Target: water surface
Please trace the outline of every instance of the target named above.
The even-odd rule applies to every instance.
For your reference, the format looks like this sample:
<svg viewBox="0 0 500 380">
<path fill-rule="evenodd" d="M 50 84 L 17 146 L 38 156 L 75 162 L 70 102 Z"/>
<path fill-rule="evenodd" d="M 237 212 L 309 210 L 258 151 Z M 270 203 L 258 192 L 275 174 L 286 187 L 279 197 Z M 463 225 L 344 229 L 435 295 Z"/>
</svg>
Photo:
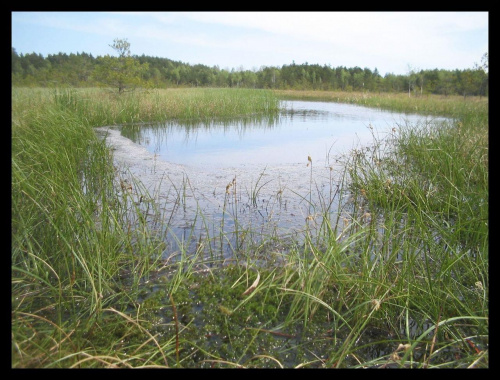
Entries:
<svg viewBox="0 0 500 380">
<path fill-rule="evenodd" d="M 339 214 L 339 185 L 343 175 L 343 168 L 335 158 L 353 149 L 372 144 L 375 139 L 383 139 L 401 125 L 425 125 L 444 119 L 396 113 L 352 105 L 321 102 L 290 101 L 286 106 L 287 110 L 278 117 L 270 118 L 251 117 L 238 120 L 221 120 L 209 123 L 187 123 L 169 122 L 164 124 L 99 128 L 113 149 L 118 181 L 126 180 L 133 185 L 131 190 L 123 190 L 132 210 L 137 206 L 145 219 L 151 226 L 157 226 L 166 244 L 164 256 L 187 249 L 193 251 L 200 239 L 209 239 L 212 248 L 207 250 L 207 255 L 219 250 L 223 255 L 229 257 L 238 249 L 267 237 L 276 236 L 300 239 L 300 233 L 320 228 L 326 208 L 333 221 Z M 149 203 L 144 199 L 152 199 L 156 207 Z M 312 159 L 312 166 L 308 160 L 309 155 Z"/>
<path fill-rule="evenodd" d="M 408 115 L 353 105 L 326 102 L 290 101 L 286 103 L 287 111 L 277 118 L 267 119 L 247 119 L 190 124 L 172 122 L 155 125 L 146 125 L 139 127 L 123 127 L 122 135 L 145 147 L 151 152 L 158 155 L 161 159 L 179 164 L 202 167 L 243 167 L 249 165 L 265 165 L 288 164 L 303 162 L 310 155 L 314 161 L 324 161 L 327 156 L 345 152 L 355 146 L 367 144 L 373 140 L 373 132 L 379 139 L 399 125 L 408 123 L 415 124 L 424 121 L 428 122 L 430 118 L 419 115 Z"/>
</svg>

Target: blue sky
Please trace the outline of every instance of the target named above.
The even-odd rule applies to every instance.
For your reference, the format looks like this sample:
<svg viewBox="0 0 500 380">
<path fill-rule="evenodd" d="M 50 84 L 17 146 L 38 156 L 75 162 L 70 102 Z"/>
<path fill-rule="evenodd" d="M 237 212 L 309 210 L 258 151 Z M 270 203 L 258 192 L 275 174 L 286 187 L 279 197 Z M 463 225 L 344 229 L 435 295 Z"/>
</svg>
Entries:
<svg viewBox="0 0 500 380">
<path fill-rule="evenodd" d="M 12 45 L 18 54 L 39 53 L 45 56 L 49 54 L 86 52 L 94 56 L 115 55 L 114 50 L 109 46 L 115 38 L 126 39 L 131 43 L 131 54 L 161 57 L 192 64 L 216 65 L 223 69 L 242 69 L 256 70 L 264 66 L 277 66 L 308 63 L 324 65 L 368 68 L 373 71 L 376 67 L 381 75 L 388 73 L 405 74 L 411 69 L 466 69 L 480 63 L 482 55 L 488 51 L 488 12 L 12 12 Z"/>
</svg>

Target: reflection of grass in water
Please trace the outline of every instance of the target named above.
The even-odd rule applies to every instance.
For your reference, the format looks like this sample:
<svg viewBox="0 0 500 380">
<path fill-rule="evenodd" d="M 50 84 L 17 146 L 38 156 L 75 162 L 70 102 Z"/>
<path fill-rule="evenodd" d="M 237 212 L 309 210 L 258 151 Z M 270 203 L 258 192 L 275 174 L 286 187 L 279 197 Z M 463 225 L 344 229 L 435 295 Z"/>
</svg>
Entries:
<svg viewBox="0 0 500 380">
<path fill-rule="evenodd" d="M 179 121 L 171 121 L 156 123 L 125 125 L 121 128 L 122 135 L 136 142 L 143 142 L 145 139 L 144 135 L 145 127 L 147 127 L 147 132 L 152 134 L 156 143 L 157 148 L 163 145 L 173 133 L 182 131 L 184 136 L 184 143 L 188 143 L 191 140 L 196 140 L 200 131 L 211 131 L 216 132 L 221 130 L 226 131 L 232 131 L 236 130 L 241 138 L 249 128 L 253 129 L 258 128 L 270 129 L 275 127 L 279 117 L 277 114 L 272 113 L 270 114 L 262 114 L 245 117 L 229 118 L 221 118 L 204 121 L 197 120 Z"/>
<path fill-rule="evenodd" d="M 224 223 L 233 218 L 238 231 L 237 260 L 225 260 L 210 248 L 216 240 L 207 233 L 209 219 L 201 213 L 197 216 L 205 230 L 203 234 L 193 224 L 185 241 L 179 240 L 177 260 L 165 260 L 164 221 L 184 209 L 191 191 L 188 178 L 172 187 L 171 204 L 163 205 L 154 190 L 150 195 L 137 178 L 128 178 L 131 189 L 116 182 L 107 147 L 97 139 L 89 125 L 121 122 L 132 115 L 129 108 L 122 115 L 113 112 L 128 101 L 141 116 L 154 111 L 155 95 L 142 100 L 114 100 L 97 92 L 72 92 L 55 99 L 45 97 L 46 91 L 13 91 L 12 144 L 12 367 L 143 367 L 154 366 L 205 367 L 357 367 L 382 366 L 435 367 L 488 367 L 488 229 L 487 112 L 456 114 L 458 122 L 436 128 L 402 128 L 386 142 L 375 141 L 376 151 L 361 150 L 341 158 L 343 169 L 332 174 L 339 191 L 322 193 L 316 199 L 308 197 L 315 208 L 314 218 L 304 222 L 304 231 L 285 240 L 276 233 L 265 235 L 240 223 L 243 215 L 228 206 Z M 240 182 L 237 191 L 226 195 L 234 207 L 254 199 L 270 184 L 259 181 L 245 193 Z M 327 194 L 335 194 L 336 209 Z M 255 284 L 258 270 L 259 280 L 252 292 L 245 292 Z M 215 237 L 231 241 L 224 233 Z"/>
</svg>

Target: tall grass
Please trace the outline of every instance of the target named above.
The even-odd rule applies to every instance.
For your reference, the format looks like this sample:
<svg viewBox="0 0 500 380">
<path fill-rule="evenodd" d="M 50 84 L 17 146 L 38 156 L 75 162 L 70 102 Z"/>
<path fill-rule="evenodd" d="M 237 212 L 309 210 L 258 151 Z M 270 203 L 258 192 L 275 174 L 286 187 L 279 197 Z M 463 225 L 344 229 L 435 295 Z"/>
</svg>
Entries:
<svg viewBox="0 0 500 380">
<path fill-rule="evenodd" d="M 266 113 L 271 114 L 279 111 L 279 101 L 269 91 L 261 90 L 235 89 L 173 89 L 145 91 L 141 93 L 131 93 L 119 95 L 112 91 L 107 91 L 93 88 L 83 89 L 25 89 L 13 88 L 13 97 L 20 99 L 24 94 L 34 91 L 36 96 L 33 100 L 31 96 L 26 96 L 25 100 L 29 98 L 28 103 L 37 102 L 41 105 L 49 103 L 53 103 L 61 109 L 70 110 L 87 123 L 94 126 L 99 126 L 111 124 L 131 124 L 139 122 L 163 122 L 167 120 L 208 121 L 218 118 L 245 116 Z"/>
<path fill-rule="evenodd" d="M 463 97 L 455 95 L 451 96 L 433 95 L 413 96 L 409 97 L 404 93 L 380 93 L 358 92 L 330 91 L 304 91 L 282 90 L 272 90 L 276 95 L 283 99 L 318 100 L 352 104 L 389 110 L 403 113 L 431 115 L 450 116 L 472 114 L 478 112 L 482 113 L 487 109 L 488 101 L 488 97 L 469 97 L 464 101 Z"/>
<path fill-rule="evenodd" d="M 462 345 L 470 333 L 484 344 L 488 329 L 488 308 L 486 304 L 488 276 L 488 117 L 485 111 L 475 113 L 473 118 L 469 112 L 454 114 L 456 121 L 437 125 L 401 126 L 387 142 L 374 145 L 386 150 L 380 154 L 369 152 L 353 155 L 352 161 L 347 163 L 352 191 L 360 203 L 359 215 L 370 215 L 369 239 L 361 247 L 362 266 L 369 270 L 363 291 L 372 286 L 379 291 L 371 297 L 390 310 L 391 322 L 404 326 L 404 337 L 415 354 L 415 347 L 432 335 L 425 348 L 427 351 L 419 361 L 418 366 L 428 366 L 436 352 Z M 417 325 L 417 331 L 424 331 L 426 326 L 434 326 L 433 336 L 429 331 L 415 338 L 410 332 L 416 328 L 408 325 L 410 320 Z M 399 363 L 408 365 L 407 359 L 413 357 L 407 352 Z M 460 365 L 462 358 L 455 362 L 442 365 Z"/>
<path fill-rule="evenodd" d="M 204 120 L 279 111 L 279 101 L 267 91 L 202 89 L 155 91 L 118 97 L 102 90 L 43 90 L 12 89 L 12 367 L 278 367 L 401 367 L 424 368 L 488 367 L 488 124 L 487 103 L 433 98 L 426 106 L 429 111 L 454 117 L 455 121 L 437 126 L 400 126 L 387 138 L 338 158 L 342 169 L 332 169 L 329 190 L 315 187 L 316 166 L 307 168 L 311 184 L 308 194 L 298 194 L 314 212 L 305 219 L 301 239 L 265 235 L 239 223 L 238 208 L 246 187 L 235 179 L 228 188 L 221 224 L 230 216 L 236 228 L 236 241 L 222 232 L 205 241 L 192 230 L 187 241 L 178 241 L 176 260 L 163 260 L 170 216 L 181 207 L 190 188 L 189 179 L 173 186 L 173 204 L 165 214 L 156 194 L 151 194 L 134 178 L 120 186 L 120 174 L 115 172 L 110 151 L 92 130 L 94 126 L 179 119 Z M 235 260 L 227 260 L 213 247 L 217 238 L 222 243 L 235 241 Z M 268 182 L 260 178 L 245 191 L 251 206 Z M 420 100 L 403 107 L 423 113 Z M 373 96 L 365 100 L 377 107 L 382 97 Z M 396 107 L 400 99 L 391 99 L 387 106 Z M 198 216 L 204 226 L 204 215 Z"/>
<path fill-rule="evenodd" d="M 73 90 L 24 89 L 12 88 L 12 254 L 13 366 L 54 366 L 115 364 L 98 358 L 103 349 L 105 355 L 113 351 L 114 341 L 95 343 L 88 340 L 106 319 L 120 319 L 122 312 L 139 298 L 139 284 L 147 278 L 161 256 L 164 244 L 146 224 L 139 208 L 135 207 L 126 190 L 117 187 L 111 154 L 104 142 L 97 138 L 92 126 L 171 119 L 197 119 L 235 116 L 263 112 L 277 112 L 278 101 L 265 91 L 192 90 L 159 92 L 119 97 L 110 92 L 95 89 Z M 117 312 L 107 317 L 110 304 Z M 129 323 L 126 317 L 120 328 Z M 145 193 L 144 198 L 152 197 Z"/>
</svg>

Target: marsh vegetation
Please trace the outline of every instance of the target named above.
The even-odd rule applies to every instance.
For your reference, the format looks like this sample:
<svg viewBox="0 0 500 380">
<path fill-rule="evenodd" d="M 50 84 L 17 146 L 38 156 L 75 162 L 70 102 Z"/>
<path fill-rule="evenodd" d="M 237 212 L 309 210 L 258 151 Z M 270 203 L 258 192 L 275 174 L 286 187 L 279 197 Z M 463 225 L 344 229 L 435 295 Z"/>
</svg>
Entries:
<svg viewBox="0 0 500 380">
<path fill-rule="evenodd" d="M 125 167 L 116 167 L 117 154 L 96 131 L 96 127 L 174 120 L 209 121 L 260 115 L 275 117 L 282 111 L 279 99 L 299 95 L 265 90 L 231 89 L 169 89 L 118 95 L 98 89 L 73 89 L 59 90 L 12 88 L 12 367 L 75 368 L 128 367 L 275 367 L 364 368 L 369 367 L 452 368 L 488 366 L 489 302 L 488 253 L 488 98 L 416 97 L 318 92 L 329 100 L 410 112 L 444 116 L 454 119 L 440 124 L 400 125 L 383 139 L 374 134 L 372 142 L 335 158 L 335 167 L 321 167 L 308 156 L 302 160 L 308 186 L 302 189 L 278 188 L 266 207 L 279 207 L 289 194 L 301 197 L 308 213 L 296 215 L 303 227 L 296 233 L 281 236 L 276 228 L 244 222 L 239 205 L 256 214 L 264 210 L 260 200 L 270 185 L 266 176 L 256 176 L 244 187 L 237 178 L 222 176 L 214 189 L 224 195 L 217 228 L 209 224 L 193 190 L 193 179 L 179 174 L 175 164 L 163 163 L 157 186 L 147 187 Z M 173 229 L 171 216 L 189 206 L 195 211 L 196 221 L 185 225 L 183 239 Z M 168 197 L 159 197 L 162 182 L 171 190 Z M 318 187 L 320 177 L 330 186 Z M 313 91 L 299 96 L 315 97 Z"/>
</svg>

